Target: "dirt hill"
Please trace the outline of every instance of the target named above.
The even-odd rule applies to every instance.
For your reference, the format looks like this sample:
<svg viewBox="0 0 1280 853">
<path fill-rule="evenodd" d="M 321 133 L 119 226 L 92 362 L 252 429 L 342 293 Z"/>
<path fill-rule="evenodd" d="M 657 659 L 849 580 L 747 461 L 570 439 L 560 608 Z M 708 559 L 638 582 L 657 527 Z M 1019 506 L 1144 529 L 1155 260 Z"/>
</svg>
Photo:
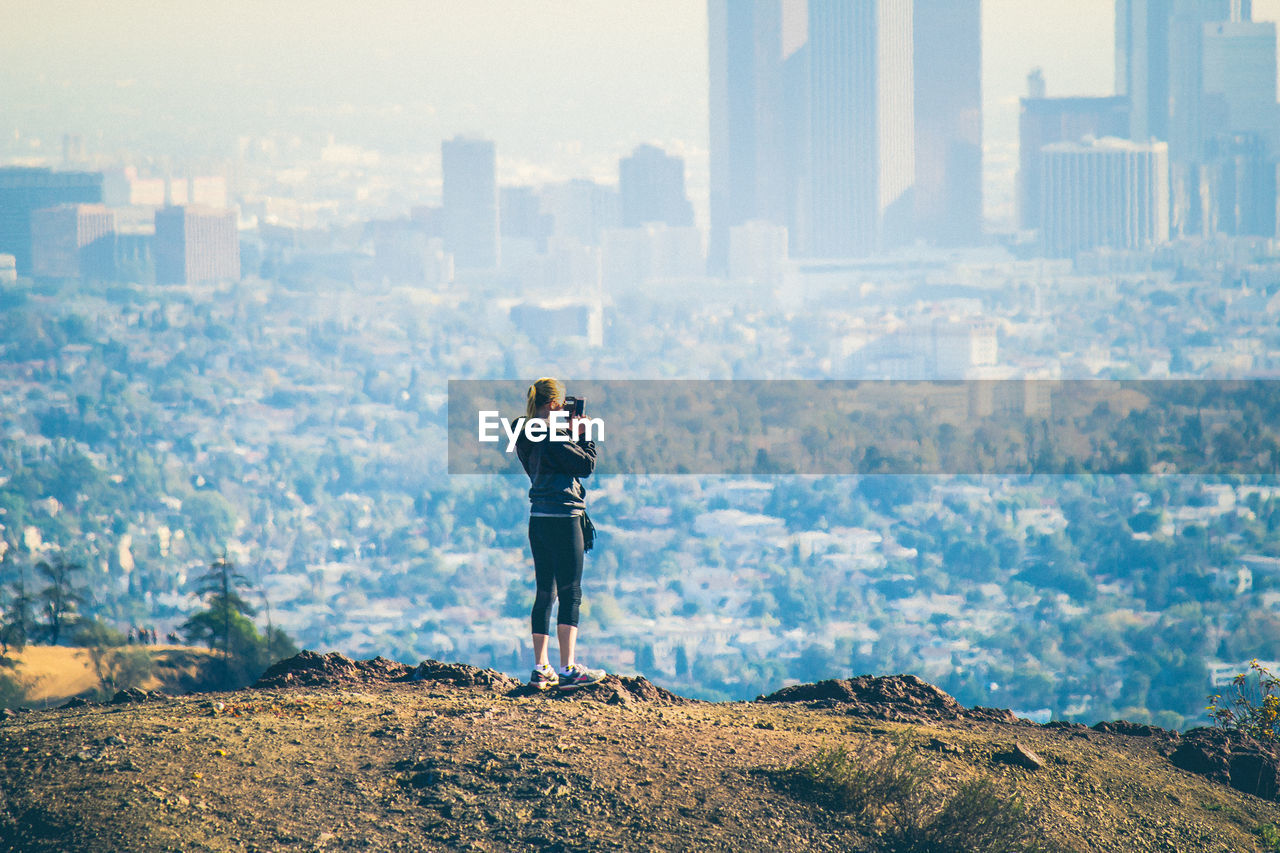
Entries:
<svg viewBox="0 0 1280 853">
<path fill-rule="evenodd" d="M 912 677 L 851 679 L 789 688 L 755 702 L 703 703 L 677 697 L 641 679 L 615 678 L 568 695 L 535 694 L 498 672 L 428 661 L 415 668 L 379 659 L 362 662 L 306 653 L 271 669 L 253 690 L 166 698 L 136 692 L 111 703 L 7 714 L 0 725 L 0 849 L 149 851 L 302 850 L 895 850 L 882 830 L 842 808 L 840 798 L 794 768 L 816 765 L 814 756 L 855 756 L 854 769 L 888 767 L 875 758 L 894 755 L 915 769 L 935 803 L 974 780 L 988 779 L 1003 803 L 1016 796 L 1029 809 L 1021 830 L 1043 849 L 1106 851 L 1247 851 L 1275 849 L 1265 829 L 1280 824 L 1280 803 L 1239 791 L 1229 745 L 1225 775 L 1214 776 L 1213 749 L 1189 750 L 1208 763 L 1192 772 L 1174 765 L 1196 738 L 1130 724 L 1097 727 L 1037 726 L 990 709 L 964 709 L 944 693 Z"/>
</svg>

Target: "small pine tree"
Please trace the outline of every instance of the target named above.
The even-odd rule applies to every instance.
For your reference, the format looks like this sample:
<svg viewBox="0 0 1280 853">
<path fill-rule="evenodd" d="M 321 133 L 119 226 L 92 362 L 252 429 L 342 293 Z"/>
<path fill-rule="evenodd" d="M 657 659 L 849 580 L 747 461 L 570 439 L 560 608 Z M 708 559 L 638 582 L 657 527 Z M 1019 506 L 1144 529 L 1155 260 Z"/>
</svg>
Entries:
<svg viewBox="0 0 1280 853">
<path fill-rule="evenodd" d="M 257 611 L 241 595 L 250 583 L 224 555 L 210 565 L 209 569 L 199 580 L 198 592 L 205 600 L 206 609 L 192 615 L 180 628 L 188 641 L 205 643 L 209 649 L 220 651 L 221 670 L 220 685 L 231 688 L 250 682 L 267 666 L 274 661 L 297 654 L 298 648 L 281 629 L 269 627 L 265 636 L 260 635 L 251 618 Z"/>
<path fill-rule="evenodd" d="M 223 682 L 230 683 L 231 677 L 233 647 L 242 645 L 234 641 L 251 631 L 256 634 L 249 619 L 256 611 L 241 595 L 240 590 L 248 586 L 248 579 L 236 570 L 234 564 L 224 555 L 213 562 L 199 580 L 198 593 L 205 601 L 206 609 L 191 616 L 180 628 L 189 641 L 206 643 L 210 650 L 221 650 Z"/>
<path fill-rule="evenodd" d="M 1 564 L 6 578 L 5 585 L 0 588 L 0 658 L 7 658 L 10 650 L 21 652 L 34 635 L 35 623 L 33 612 L 33 601 L 27 589 L 25 567 L 10 558 L 7 551 Z"/>
<path fill-rule="evenodd" d="M 82 562 L 68 560 L 65 556 L 60 555 L 51 561 L 40 561 L 35 568 L 49 583 L 39 594 L 37 600 L 41 614 L 45 618 L 44 633 L 50 644 L 57 646 L 66 630 L 73 626 L 79 617 L 78 611 L 85 599 L 75 585 L 75 575 L 86 570 Z"/>
</svg>

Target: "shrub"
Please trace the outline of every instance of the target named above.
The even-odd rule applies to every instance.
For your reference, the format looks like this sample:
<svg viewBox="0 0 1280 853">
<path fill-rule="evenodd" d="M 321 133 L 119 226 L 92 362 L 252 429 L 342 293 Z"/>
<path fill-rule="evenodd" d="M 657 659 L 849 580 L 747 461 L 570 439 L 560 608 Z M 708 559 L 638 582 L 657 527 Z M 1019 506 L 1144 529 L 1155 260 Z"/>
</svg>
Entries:
<svg viewBox="0 0 1280 853">
<path fill-rule="evenodd" d="M 1019 798 L 1002 796 L 990 779 L 982 778 L 961 783 L 954 793 L 943 798 L 930 815 L 918 815 L 886 835 L 886 849 L 895 853 L 1031 853 L 1056 849 L 1054 845 L 1040 838 L 1030 820 L 1029 811 Z"/>
<path fill-rule="evenodd" d="M 1229 695 L 1225 700 L 1221 694 L 1212 696 L 1207 710 L 1211 719 L 1221 728 L 1244 734 L 1259 740 L 1274 742 L 1280 739 L 1280 680 L 1257 661 L 1252 660 L 1248 672 L 1238 674 L 1233 680 Z"/>
<path fill-rule="evenodd" d="M 1004 796 L 988 777 L 961 783 L 952 793 L 938 788 L 932 771 L 913 750 L 906 738 L 896 740 L 888 751 L 876 752 L 869 746 L 853 749 L 842 746 L 824 750 L 782 772 L 781 777 L 790 792 L 854 819 L 873 842 L 872 849 L 896 853 L 1050 853 L 1059 849 L 1056 844 L 1040 837 L 1032 811 L 1016 796 Z"/>
<path fill-rule="evenodd" d="M 898 740 L 889 751 L 874 756 L 866 749 L 851 751 L 844 746 L 821 750 L 809 760 L 793 766 L 787 774 L 796 789 L 828 808 L 848 815 L 872 828 L 891 810 L 907 809 L 918 800 L 928 777 L 927 770 L 905 740 Z"/>
<path fill-rule="evenodd" d="M 0 656 L 0 708 L 16 708 L 23 704 L 26 698 L 26 687 L 22 679 L 15 673 L 19 665 L 11 658 Z"/>
</svg>

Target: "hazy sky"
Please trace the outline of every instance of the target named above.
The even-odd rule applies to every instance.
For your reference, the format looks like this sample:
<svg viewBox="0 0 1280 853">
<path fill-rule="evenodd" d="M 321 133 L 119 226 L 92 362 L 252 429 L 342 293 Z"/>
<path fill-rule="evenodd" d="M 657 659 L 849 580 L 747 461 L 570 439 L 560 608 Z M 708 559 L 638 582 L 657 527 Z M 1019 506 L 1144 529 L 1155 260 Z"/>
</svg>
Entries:
<svg viewBox="0 0 1280 853">
<path fill-rule="evenodd" d="M 508 179 L 536 180 L 545 173 L 614 174 L 618 156 L 642 141 L 652 141 L 689 156 L 691 190 L 704 186 L 707 133 L 706 9 L 704 0 L 440 0 L 436 2 L 291 0 L 4 0 L 0 94 L 0 133 L 40 136 L 55 146 L 64 131 L 81 133 L 90 152 L 108 153 L 124 148 L 227 155 L 236 137 L 280 129 L 313 140 L 332 132 L 339 141 L 398 151 L 438 152 L 440 138 L 464 131 L 495 137 Z M 1113 0 L 984 0 L 984 80 L 988 147 L 1011 146 L 1016 132 L 1016 101 L 1030 67 L 1043 66 L 1051 94 L 1109 94 L 1113 87 Z M 1280 0 L 1255 0 L 1259 15 L 1280 11 Z"/>
</svg>

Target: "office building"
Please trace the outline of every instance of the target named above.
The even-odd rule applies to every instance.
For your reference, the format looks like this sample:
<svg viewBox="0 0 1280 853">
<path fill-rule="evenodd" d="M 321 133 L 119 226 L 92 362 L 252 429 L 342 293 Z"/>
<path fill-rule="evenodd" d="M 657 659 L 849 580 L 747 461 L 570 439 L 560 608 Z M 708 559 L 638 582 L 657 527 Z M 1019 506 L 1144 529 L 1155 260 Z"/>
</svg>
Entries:
<svg viewBox="0 0 1280 853">
<path fill-rule="evenodd" d="M 1042 201 L 1040 152 L 1045 145 L 1061 142 L 1075 142 L 1087 137 L 1101 138 L 1105 137 L 1128 138 L 1130 105 L 1126 97 L 1091 98 L 1081 97 L 1053 98 L 1040 96 L 1021 99 L 1019 125 L 1019 167 L 1017 177 L 1017 208 L 1020 227 L 1030 229 L 1039 228 L 1041 224 Z M 1032 92 L 1043 92 L 1043 78 L 1034 75 L 1030 81 Z"/>
<path fill-rule="evenodd" d="M 1131 105 L 1131 131 L 1134 139 L 1154 138 L 1169 141 L 1171 68 L 1170 63 L 1170 41 L 1174 0 L 1115 0 L 1115 91 L 1117 96 L 1127 97 Z"/>
<path fill-rule="evenodd" d="M 805 99 L 787 73 L 788 63 L 807 40 L 806 4 L 801 0 L 708 0 L 710 107 L 711 226 L 708 256 L 710 270 L 722 274 L 728 269 L 729 229 L 752 219 L 788 226 L 793 219 L 799 173 L 792 141 L 798 132 L 793 111 Z"/>
<path fill-rule="evenodd" d="M 809 114 L 809 157 L 805 254 L 817 257 L 858 257 L 904 241 L 911 233 L 914 217 L 911 189 L 915 179 L 912 38 L 912 0 L 810 0 L 808 12 Z"/>
<path fill-rule="evenodd" d="M 172 206 L 156 211 L 153 252 L 157 284 L 193 284 L 240 279 L 240 257 L 236 215 L 232 211 L 194 206 Z"/>
<path fill-rule="evenodd" d="M 31 215 L 32 249 L 32 276 L 39 278 L 81 278 L 93 280 L 106 280 L 114 278 L 114 253 L 115 217 L 112 211 L 100 204 L 65 204 L 35 211 Z"/>
<path fill-rule="evenodd" d="M 1132 138 L 1139 141 L 1153 138 L 1169 142 L 1172 163 L 1198 162 L 1203 152 L 1205 120 L 1202 99 L 1204 32 L 1206 25 L 1226 21 L 1249 21 L 1251 12 L 1249 0 L 1117 0 L 1115 7 L 1115 86 L 1117 96 L 1128 97 L 1132 106 Z"/>
<path fill-rule="evenodd" d="M 443 193 L 443 234 L 445 250 L 453 254 L 456 269 L 495 269 L 499 262 L 499 212 L 495 144 L 490 140 L 456 137 L 442 143 Z"/>
<path fill-rule="evenodd" d="M 1120 250 L 1147 250 L 1168 240 L 1169 232 L 1168 143 L 1151 141 L 1140 143 L 1122 139 L 1106 138 L 1050 144 L 1041 149 L 1042 179 L 1042 240 L 1045 253 L 1053 257 L 1073 257 L 1080 252 L 1100 248 Z"/>
<path fill-rule="evenodd" d="M 0 167 L 0 253 L 11 254 L 16 258 L 17 275 L 31 275 L 31 216 L 34 211 L 66 203 L 83 203 L 94 204 L 102 202 L 102 173 L 78 172 L 58 172 L 45 168 L 13 167 Z"/>
<path fill-rule="evenodd" d="M 523 302 L 510 307 L 509 317 L 513 325 L 532 340 L 540 342 L 559 339 L 579 339 L 593 348 L 603 346 L 603 306 L 599 300 L 562 299 L 551 301 Z"/>
<path fill-rule="evenodd" d="M 669 155 L 653 145 L 639 145 L 630 156 L 619 161 L 619 184 L 621 223 L 623 227 L 636 227 L 650 223 L 660 223 L 675 227 L 690 227 L 694 224 L 692 207 L 686 195 L 684 162 L 681 158 Z"/>
<path fill-rule="evenodd" d="M 619 194 L 616 189 L 585 179 L 574 179 L 544 186 L 539 190 L 539 209 L 551 218 L 551 237 L 561 241 L 570 240 L 585 246 L 599 246 L 601 229 L 618 227 L 621 219 Z"/>
<path fill-rule="evenodd" d="M 1205 122 L 1205 141 L 1216 133 L 1255 135 L 1274 148 L 1277 122 L 1277 76 L 1276 25 L 1270 22 L 1229 21 L 1207 24 L 1203 27 L 1202 61 L 1202 109 Z"/>
<path fill-rule="evenodd" d="M 915 170 L 914 196 L 917 234 L 933 244 L 949 246 L 976 244 L 982 235 L 981 0 L 914 0 L 913 27 Z"/>
<path fill-rule="evenodd" d="M 145 282 L 154 280 L 154 260 L 153 256 L 154 236 L 154 220 L 145 227 L 129 224 L 122 224 L 117 217 L 117 230 L 114 236 L 112 268 L 115 280 L 130 282 Z"/>
<path fill-rule="evenodd" d="M 107 170 L 104 174 L 102 201 L 110 207 L 143 206 L 159 207 L 164 205 L 167 193 L 165 180 L 161 178 L 145 178 L 139 176 L 135 167 L 130 166 L 120 169 Z"/>
<path fill-rule="evenodd" d="M 532 187 L 502 187 L 499 192 L 500 204 L 500 236 L 502 243 L 501 256 L 505 266 L 514 268 L 520 265 L 515 259 L 520 258 L 524 264 L 534 256 L 544 254 L 547 250 L 547 242 L 552 232 L 553 224 L 551 215 L 543 212 L 538 194 Z"/>
<path fill-rule="evenodd" d="M 1199 168 L 1200 182 L 1206 191 L 1201 194 L 1201 215 L 1204 235 L 1223 234 L 1242 236 L 1275 237 L 1277 233 L 1277 164 L 1266 143 L 1258 134 L 1216 135 L 1206 145 L 1206 162 Z"/>
</svg>

